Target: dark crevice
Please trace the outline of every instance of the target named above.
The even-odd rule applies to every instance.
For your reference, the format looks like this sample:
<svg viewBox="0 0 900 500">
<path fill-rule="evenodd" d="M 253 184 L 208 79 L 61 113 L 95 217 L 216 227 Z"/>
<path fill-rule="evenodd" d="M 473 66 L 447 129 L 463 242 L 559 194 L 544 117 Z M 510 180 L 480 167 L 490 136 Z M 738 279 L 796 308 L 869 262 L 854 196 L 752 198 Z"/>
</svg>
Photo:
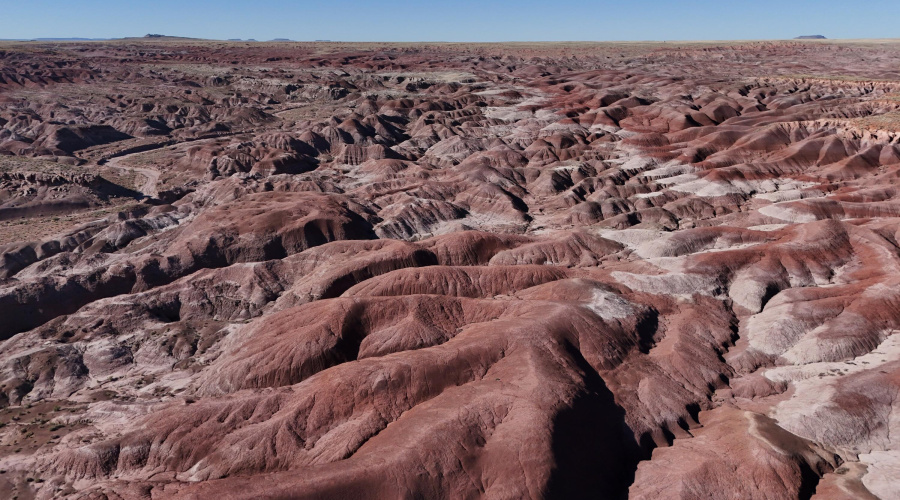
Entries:
<svg viewBox="0 0 900 500">
<path fill-rule="evenodd" d="M 558 414 L 553 424 L 553 455 L 555 466 L 546 489 L 546 498 L 574 499 L 585 498 L 626 499 L 629 485 L 633 482 L 638 462 L 645 456 L 626 422 L 624 409 L 616 404 L 614 396 L 600 376 L 575 347 L 567 343 L 566 351 L 584 374 L 584 388 L 569 407 Z"/>
</svg>

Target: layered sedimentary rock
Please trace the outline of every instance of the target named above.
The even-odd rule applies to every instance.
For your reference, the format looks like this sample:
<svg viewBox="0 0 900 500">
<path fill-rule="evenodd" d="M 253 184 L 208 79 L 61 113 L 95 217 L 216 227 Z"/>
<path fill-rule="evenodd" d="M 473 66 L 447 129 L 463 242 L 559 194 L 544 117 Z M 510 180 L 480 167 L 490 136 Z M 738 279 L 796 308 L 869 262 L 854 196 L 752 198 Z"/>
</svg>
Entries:
<svg viewBox="0 0 900 500">
<path fill-rule="evenodd" d="M 665 45 L 442 45 L 254 44 L 147 40 L 2 47 L 0 57 L 0 451 L 0 496 L 111 499 L 202 498 L 897 498 L 900 394 L 900 215 L 899 74 L 892 44 L 783 42 Z"/>
</svg>

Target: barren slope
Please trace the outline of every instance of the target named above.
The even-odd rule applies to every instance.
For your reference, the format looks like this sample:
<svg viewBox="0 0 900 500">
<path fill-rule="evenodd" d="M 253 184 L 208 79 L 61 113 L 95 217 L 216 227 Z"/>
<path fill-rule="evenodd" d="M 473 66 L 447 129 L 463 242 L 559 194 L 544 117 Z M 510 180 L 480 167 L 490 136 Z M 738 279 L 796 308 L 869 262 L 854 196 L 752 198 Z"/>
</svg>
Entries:
<svg viewBox="0 0 900 500">
<path fill-rule="evenodd" d="M 900 112 L 900 48 L 896 43 L 768 42 L 721 44 L 509 44 L 505 45 L 263 44 L 174 41 L 0 45 L 0 497 L 114 499 L 201 498 L 895 498 L 900 488 Z"/>
</svg>

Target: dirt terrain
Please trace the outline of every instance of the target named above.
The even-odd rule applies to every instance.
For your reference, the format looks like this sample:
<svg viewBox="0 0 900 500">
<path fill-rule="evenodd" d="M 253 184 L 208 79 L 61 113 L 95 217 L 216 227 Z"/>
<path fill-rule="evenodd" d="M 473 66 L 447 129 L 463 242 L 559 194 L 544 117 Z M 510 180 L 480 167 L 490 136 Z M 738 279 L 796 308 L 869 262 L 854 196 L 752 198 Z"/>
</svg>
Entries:
<svg viewBox="0 0 900 500">
<path fill-rule="evenodd" d="M 0 43 L 0 497 L 20 499 L 492 498 L 777 499 L 900 498 L 900 42 L 807 40 L 774 42 L 688 43 L 428 44 L 260 43 L 133 39 L 112 42 Z"/>
</svg>

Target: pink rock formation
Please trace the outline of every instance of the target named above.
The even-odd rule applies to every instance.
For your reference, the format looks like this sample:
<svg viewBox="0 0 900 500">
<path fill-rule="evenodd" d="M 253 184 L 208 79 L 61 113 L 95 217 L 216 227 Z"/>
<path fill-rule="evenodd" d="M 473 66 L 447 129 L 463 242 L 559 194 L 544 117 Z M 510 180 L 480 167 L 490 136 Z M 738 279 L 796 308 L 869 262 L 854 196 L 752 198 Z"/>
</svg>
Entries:
<svg viewBox="0 0 900 500">
<path fill-rule="evenodd" d="M 900 242 L 898 53 L 894 44 L 771 42 L 728 44 L 397 45 L 196 43 L 152 40 L 8 47 L 0 50 L 0 470 L 0 497 L 112 499 L 203 498 L 895 498 L 900 488 Z"/>
</svg>

